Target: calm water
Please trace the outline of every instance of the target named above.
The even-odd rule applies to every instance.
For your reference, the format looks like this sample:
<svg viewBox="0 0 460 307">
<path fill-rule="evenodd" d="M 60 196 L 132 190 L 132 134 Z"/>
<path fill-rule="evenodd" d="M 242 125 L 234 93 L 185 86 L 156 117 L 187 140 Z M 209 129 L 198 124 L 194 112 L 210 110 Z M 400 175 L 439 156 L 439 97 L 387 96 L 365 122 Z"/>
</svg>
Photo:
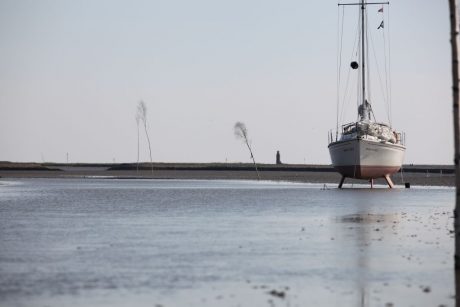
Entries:
<svg viewBox="0 0 460 307">
<path fill-rule="evenodd" d="M 323 185 L 235 181 L 221 181 L 56 179 L 4 180 L 0 181 L 0 306 L 375 306 L 455 306 L 455 281 L 453 271 L 453 256 L 452 213 L 455 190 L 446 188 L 380 189 L 322 189 Z"/>
</svg>

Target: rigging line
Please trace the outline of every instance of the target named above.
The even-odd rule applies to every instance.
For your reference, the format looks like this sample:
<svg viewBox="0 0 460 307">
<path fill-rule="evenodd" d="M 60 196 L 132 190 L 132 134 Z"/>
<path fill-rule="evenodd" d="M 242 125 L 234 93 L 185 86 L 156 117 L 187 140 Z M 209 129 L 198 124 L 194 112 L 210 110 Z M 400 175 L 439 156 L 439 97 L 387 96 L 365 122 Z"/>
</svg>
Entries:
<svg viewBox="0 0 460 307">
<path fill-rule="evenodd" d="M 348 88 L 351 74 L 351 69 L 349 68 L 347 76 L 347 80 L 346 84 L 347 90 L 344 96 L 342 106 L 341 121 L 343 124 L 346 113 L 345 112 L 349 109 L 344 107 L 347 106 L 350 104 L 352 96 L 352 91 Z"/>
<path fill-rule="evenodd" d="M 386 43 L 385 32 L 385 28 L 383 28 L 382 34 L 383 40 L 384 50 L 384 60 L 385 78 L 386 94 L 388 98 L 389 93 L 388 79 L 387 62 L 387 52 Z M 387 103 L 387 114 L 390 127 L 392 126 L 391 121 L 391 117 L 390 104 L 387 98 L 386 105 Z M 385 21 L 385 15 L 383 15 L 384 19 Z"/>
<path fill-rule="evenodd" d="M 348 97 L 346 102 L 345 103 L 347 106 L 351 104 L 352 103 L 353 93 L 351 89 L 350 90 L 348 93 Z M 344 114 L 344 118 L 345 118 L 346 112 L 347 110 L 348 112 L 349 108 L 344 108 L 345 112 Z M 356 82 L 358 83 L 358 77 L 355 77 Z M 355 76 L 357 76 L 356 74 Z"/>
<path fill-rule="evenodd" d="M 375 46 L 372 35 L 371 36 L 371 46 L 372 52 L 374 56 L 375 66 L 376 64 L 376 69 L 379 80 L 380 89 L 382 93 L 384 102 L 388 105 L 386 99 L 387 101 L 387 97 L 385 93 L 381 75 L 380 68 L 377 58 L 376 52 L 375 50 Z M 387 114 L 388 116 L 388 111 Z"/>
<path fill-rule="evenodd" d="M 388 28 L 387 26 L 388 36 L 388 69 L 389 89 L 388 105 L 389 111 L 389 116 L 391 120 L 392 118 L 392 88 L 391 67 L 391 47 L 390 26 L 390 7 L 389 5 L 387 6 L 388 10 L 387 20 Z M 390 126 L 392 126 L 392 122 L 390 119 Z"/>
<path fill-rule="evenodd" d="M 338 135 L 339 115 L 340 96 L 341 78 L 341 73 L 342 59 L 343 37 L 343 31 L 344 13 L 344 9 L 342 6 L 342 11 L 341 30 L 339 35 L 340 23 L 340 7 L 338 10 L 338 27 L 337 32 L 338 40 L 337 44 L 339 45 L 339 38 L 340 40 L 340 46 L 338 52 L 339 52 L 337 56 L 338 67 L 337 78 L 337 97 L 336 124 L 336 140 Z"/>
<path fill-rule="evenodd" d="M 381 91 L 382 91 L 384 102 L 386 102 L 387 98 L 386 94 L 385 93 L 384 88 L 380 71 L 380 67 L 378 63 L 377 57 L 374 44 L 373 39 L 371 39 L 371 45 L 374 57 L 375 64 L 376 66 L 377 74 L 379 78 L 379 83 Z"/>
<path fill-rule="evenodd" d="M 401 175 L 401 183 L 404 184 L 404 180 L 403 169 L 403 165 L 401 165 L 400 173 Z"/>
<path fill-rule="evenodd" d="M 344 118 L 344 115 L 345 105 L 348 105 L 347 100 L 349 90 L 348 92 L 348 89 L 351 72 L 351 69 L 349 68 L 348 70 L 346 83 L 344 96 L 342 101 L 342 105 L 340 118 L 340 122 L 343 122 Z M 348 99 L 349 102 L 351 100 L 349 99 Z"/>
<path fill-rule="evenodd" d="M 371 97 L 372 97 L 371 93 L 370 70 L 369 50 L 369 37 L 368 16 L 367 10 L 364 12 L 366 13 L 365 18 L 366 28 L 365 26 L 366 31 L 365 36 L 366 34 L 365 41 L 365 49 L 367 61 L 366 62 L 366 67 L 367 81 L 366 79 L 367 85 L 367 97 L 369 101 L 372 101 Z M 367 98 L 365 97 L 364 97 L 363 101 Z"/>
<path fill-rule="evenodd" d="M 350 67 L 348 65 L 348 71 L 346 84 L 343 98 L 340 118 L 340 122 L 343 122 L 344 118 L 344 111 L 346 110 L 345 105 L 347 104 L 346 99 L 348 95 L 349 91 L 349 83 L 351 71 Z M 358 53 L 357 52 L 359 44 L 359 21 L 356 26 L 355 33 L 355 38 L 350 58 L 350 61 L 352 61 L 354 56 Z M 350 97 L 349 101 L 350 99 L 351 101 L 351 95 Z"/>
<path fill-rule="evenodd" d="M 357 89 L 357 102 L 356 100 L 357 105 L 357 109 L 359 109 L 360 104 L 364 97 L 363 96 L 362 88 L 360 88 L 360 85 L 364 82 L 365 82 L 362 77 L 363 75 L 362 71 L 363 72 L 365 68 L 363 66 L 363 56 L 362 52 L 358 52 L 358 57 L 361 68 L 358 76 Z M 362 45 L 362 34 L 363 36 L 362 29 L 362 20 L 363 19 L 359 18 L 359 36 L 358 45 Z M 358 122 L 359 118 L 359 112 L 357 112 L 357 116 L 356 119 Z"/>
<path fill-rule="evenodd" d="M 354 74 L 352 75 L 352 69 L 348 66 L 348 70 L 346 86 L 346 90 L 344 94 L 343 104 L 342 109 L 342 113 L 341 120 L 343 123 L 346 113 L 346 112 L 349 108 L 344 107 L 350 105 L 351 101 L 353 97 L 353 92 L 351 88 L 351 86 L 349 86 L 350 82 L 350 79 L 351 75 L 356 81 L 356 83 L 358 87 L 358 96 L 360 92 L 359 89 L 359 78 L 360 74 Z M 358 27 L 356 30 L 356 34 L 354 47 L 356 50 L 354 49 L 351 56 L 351 59 L 353 59 L 353 56 L 356 56 L 357 50 L 357 48 L 359 48 L 359 42 L 358 38 L 360 37 L 359 34 Z"/>
<path fill-rule="evenodd" d="M 340 63 L 339 56 L 339 50 L 340 50 L 339 46 L 339 42 L 340 38 L 339 38 L 340 18 L 340 9 L 338 9 L 337 14 L 337 40 L 336 45 L 337 43 L 337 49 L 336 60 L 337 66 L 336 89 L 337 93 L 336 102 L 336 131 L 338 131 L 338 127 L 339 107 L 339 96 L 338 92 L 339 90 L 340 68 L 339 61 Z"/>
<path fill-rule="evenodd" d="M 347 81 L 346 83 L 343 101 L 342 104 L 342 108 L 341 119 L 342 123 L 345 117 L 345 113 L 344 112 L 348 109 L 344 107 L 351 101 L 351 91 L 349 85 L 350 78 L 351 72 L 352 71 L 350 67 L 348 67 Z M 355 34 L 356 32 L 355 40 L 353 48 L 351 55 L 351 60 L 353 60 L 353 56 L 357 53 L 357 49 L 359 45 L 359 39 L 358 41 L 359 36 L 359 32 L 358 29 L 359 25 L 358 23 Z M 348 102 L 347 104 L 347 96 L 349 97 Z M 356 53 L 355 51 L 356 48 Z"/>
</svg>

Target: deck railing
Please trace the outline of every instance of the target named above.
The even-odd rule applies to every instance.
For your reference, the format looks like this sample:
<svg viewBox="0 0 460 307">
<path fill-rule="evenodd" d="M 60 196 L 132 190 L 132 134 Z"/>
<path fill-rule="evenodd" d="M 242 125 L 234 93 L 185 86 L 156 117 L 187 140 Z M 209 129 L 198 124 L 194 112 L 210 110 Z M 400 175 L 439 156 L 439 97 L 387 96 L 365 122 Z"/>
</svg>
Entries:
<svg viewBox="0 0 460 307">
<path fill-rule="evenodd" d="M 336 129 L 330 129 L 328 132 L 328 144 L 332 143 L 333 142 L 337 142 L 343 134 L 356 132 L 360 135 L 371 135 L 369 127 L 358 126 L 358 123 L 350 123 L 341 126 L 340 132 Z M 405 146 L 406 142 L 406 136 L 404 132 L 398 132 L 394 131 L 395 136 L 396 140 L 396 144 L 399 144 Z"/>
</svg>

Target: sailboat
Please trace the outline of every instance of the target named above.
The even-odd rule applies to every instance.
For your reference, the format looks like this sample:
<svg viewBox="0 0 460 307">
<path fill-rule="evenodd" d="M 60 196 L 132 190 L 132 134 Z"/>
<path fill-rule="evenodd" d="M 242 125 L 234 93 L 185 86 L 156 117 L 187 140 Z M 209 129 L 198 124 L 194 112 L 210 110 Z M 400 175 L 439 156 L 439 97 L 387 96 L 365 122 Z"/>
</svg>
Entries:
<svg viewBox="0 0 460 307">
<path fill-rule="evenodd" d="M 395 187 L 390 176 L 400 170 L 406 149 L 404 134 L 393 129 L 390 124 L 376 121 L 366 89 L 367 59 L 367 52 L 366 11 L 368 5 L 380 4 L 380 5 L 389 4 L 388 2 L 366 2 L 362 0 L 358 3 L 338 4 L 342 5 L 354 5 L 359 7 L 360 11 L 359 15 L 361 30 L 359 58 L 361 63 L 354 61 L 350 65 L 353 70 L 358 70 L 359 76 L 357 121 L 342 125 L 341 129 L 337 129 L 334 137 L 331 131 L 329 135 L 329 143 L 328 147 L 333 167 L 342 175 L 338 188 L 341 188 L 346 178 L 364 179 L 369 180 L 372 188 L 375 178 L 384 178 L 390 188 Z"/>
</svg>

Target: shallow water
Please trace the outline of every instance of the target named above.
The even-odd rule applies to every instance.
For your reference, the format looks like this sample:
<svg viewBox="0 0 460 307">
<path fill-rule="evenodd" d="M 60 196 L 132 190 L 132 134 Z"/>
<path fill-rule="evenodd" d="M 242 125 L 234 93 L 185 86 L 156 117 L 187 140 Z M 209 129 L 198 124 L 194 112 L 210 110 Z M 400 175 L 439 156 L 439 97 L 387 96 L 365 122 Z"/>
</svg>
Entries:
<svg viewBox="0 0 460 307">
<path fill-rule="evenodd" d="M 455 306 L 455 282 L 453 267 L 453 250 L 452 217 L 454 190 L 449 188 L 375 189 L 324 189 L 323 185 L 241 181 L 69 179 L 63 180 L 51 179 L 8 180 L 0 180 L 0 306 L 313 306 Z"/>
</svg>

